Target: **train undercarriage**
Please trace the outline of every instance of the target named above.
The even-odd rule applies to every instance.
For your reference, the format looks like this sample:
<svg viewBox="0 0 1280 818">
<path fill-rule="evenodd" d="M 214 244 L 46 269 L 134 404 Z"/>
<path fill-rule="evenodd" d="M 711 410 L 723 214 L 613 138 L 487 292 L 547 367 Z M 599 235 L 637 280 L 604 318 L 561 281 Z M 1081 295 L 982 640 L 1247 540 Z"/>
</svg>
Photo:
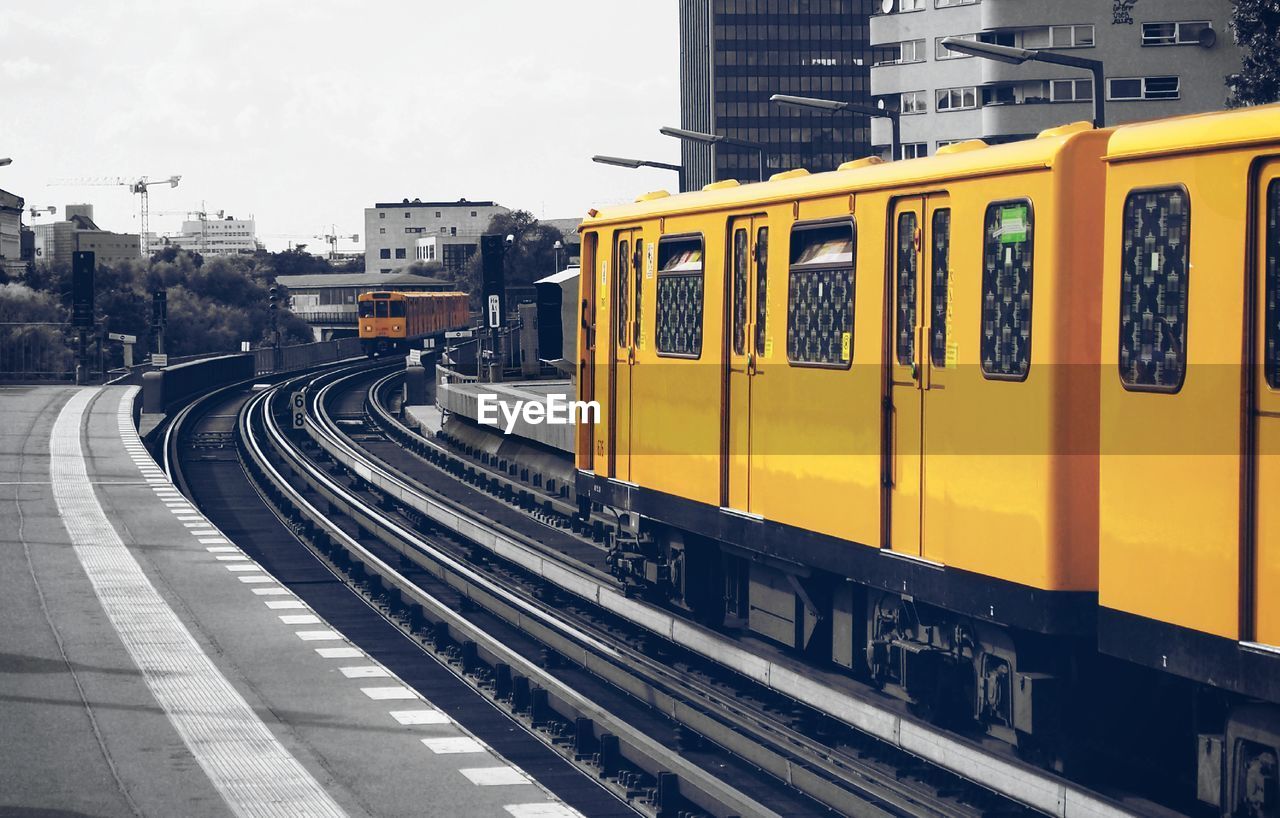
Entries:
<svg viewBox="0 0 1280 818">
<path fill-rule="evenodd" d="M 1135 788 L 1175 807 L 1228 816 L 1280 816 L 1280 707 L 1097 653 L 1093 640 L 1031 633 L 961 615 L 905 594 L 894 593 L 657 523 L 632 512 L 616 511 L 620 524 L 608 554 L 611 570 L 633 594 L 683 610 L 705 626 L 762 637 L 821 666 L 838 667 L 907 705 L 918 716 L 979 740 L 995 740 L 1013 748 L 1021 758 L 1100 787 Z M 1181 782 L 1176 793 L 1169 794 L 1170 782 Z"/>
</svg>

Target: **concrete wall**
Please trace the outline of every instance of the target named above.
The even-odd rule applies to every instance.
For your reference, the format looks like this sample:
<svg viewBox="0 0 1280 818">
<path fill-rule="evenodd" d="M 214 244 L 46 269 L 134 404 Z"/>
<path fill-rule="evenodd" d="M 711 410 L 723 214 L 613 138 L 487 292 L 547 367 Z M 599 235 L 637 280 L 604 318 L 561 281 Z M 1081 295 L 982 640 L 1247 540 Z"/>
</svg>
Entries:
<svg viewBox="0 0 1280 818">
<path fill-rule="evenodd" d="M 1240 53 L 1233 43 L 1228 23 L 1232 3 L 1227 0 L 1167 0 L 1136 3 L 1126 14 L 1111 0 L 1074 0 L 1071 4 L 1046 0 L 985 0 L 973 4 L 937 7 L 937 0 L 923 0 L 921 10 L 877 15 L 871 19 L 872 46 L 924 39 L 923 62 L 874 66 L 870 72 L 873 95 L 896 95 L 906 91 L 926 91 L 927 113 L 902 117 L 902 142 L 925 143 L 931 156 L 941 142 L 977 137 L 990 141 L 1026 136 L 1065 122 L 1089 119 L 1093 115 L 1091 102 L 1033 102 L 1042 98 L 1044 84 L 1055 79 L 1088 78 L 1086 72 L 1040 63 L 1012 65 L 975 58 L 938 59 L 937 40 L 945 36 L 1006 32 L 1027 48 L 1040 45 L 1027 30 L 1047 26 L 1093 24 L 1095 46 L 1053 50 L 1103 61 L 1107 78 L 1178 76 L 1180 84 L 1179 97 L 1172 100 L 1106 101 L 1108 125 L 1223 108 L 1227 94 L 1224 76 L 1239 69 Z M 1142 45 L 1143 22 L 1209 21 L 1216 34 L 1216 43 L 1207 49 L 1198 45 Z M 937 89 L 977 87 L 976 110 L 937 111 Z M 1010 84 L 1016 104 L 982 104 L 981 88 Z M 886 120 L 872 121 L 872 143 L 883 153 L 890 140 L 890 128 Z"/>
</svg>

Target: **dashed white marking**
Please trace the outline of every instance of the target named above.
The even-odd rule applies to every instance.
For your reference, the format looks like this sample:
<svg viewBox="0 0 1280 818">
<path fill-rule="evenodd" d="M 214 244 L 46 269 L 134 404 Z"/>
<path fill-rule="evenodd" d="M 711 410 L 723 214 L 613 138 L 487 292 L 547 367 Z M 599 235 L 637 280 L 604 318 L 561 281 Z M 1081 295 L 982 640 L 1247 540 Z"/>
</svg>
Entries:
<svg viewBox="0 0 1280 818">
<path fill-rule="evenodd" d="M 212 537 L 210 538 L 202 538 L 198 540 L 202 544 L 210 544 L 214 545 L 221 544 L 227 544 L 229 541 L 224 538 L 218 537 Z"/>
<path fill-rule="evenodd" d="M 100 389 L 90 388 L 77 390 L 59 412 L 50 437 L 50 474 L 56 507 L 76 555 L 106 615 L 160 707 L 232 812 L 241 816 L 292 814 L 341 816 L 344 812 L 275 738 L 236 689 L 222 675 L 151 582 L 108 519 L 89 480 L 81 438 L 87 408 Z M 121 438 L 135 434 L 123 408 L 117 411 Z M 123 399 L 130 407 L 137 388 L 123 391 Z"/>
<path fill-rule="evenodd" d="M 451 718 L 441 711 L 432 709 L 424 710 L 398 711 L 391 711 L 390 715 L 402 725 L 431 725 L 451 723 Z"/>
<path fill-rule="evenodd" d="M 242 583 L 250 584 L 259 583 L 273 583 L 276 581 L 273 577 L 261 574 L 253 575 L 240 576 L 239 579 Z"/>
<path fill-rule="evenodd" d="M 249 557 L 242 555 L 233 555 L 216 555 L 215 560 L 223 562 L 245 562 L 249 561 Z"/>
<path fill-rule="evenodd" d="M 310 631 L 296 631 L 297 636 L 304 641 L 334 641 L 343 639 L 342 635 L 332 630 L 314 630 Z"/>
<path fill-rule="evenodd" d="M 275 587 L 273 588 L 264 588 L 252 589 L 253 593 L 260 596 L 266 596 L 277 595 L 281 596 L 286 595 L 290 595 L 293 593 L 284 587 Z M 241 582 L 248 578 L 242 577 Z"/>
<path fill-rule="evenodd" d="M 387 700 L 410 700 L 418 698 L 416 693 L 412 690 L 403 686 L 389 686 L 385 687 L 377 687 L 361 688 L 362 692 L 371 699 L 380 701 Z"/>
<path fill-rule="evenodd" d="M 459 772 L 474 784 L 478 786 L 503 786 L 533 783 L 522 771 L 510 766 L 497 766 L 495 767 L 473 768 L 460 769 Z"/>
<path fill-rule="evenodd" d="M 391 674 L 383 668 L 376 666 L 355 666 L 340 668 L 340 672 L 347 678 L 382 678 L 389 677 Z"/>
<path fill-rule="evenodd" d="M 315 648 L 316 652 L 323 658 L 330 659 L 338 659 L 359 658 L 363 656 L 362 652 L 358 649 L 350 647 L 342 647 L 340 648 Z"/>
<path fill-rule="evenodd" d="M 305 604 L 298 600 L 267 600 L 265 603 L 268 608 L 274 610 L 301 609 L 305 608 Z"/>
<path fill-rule="evenodd" d="M 456 754 L 485 752 L 485 748 L 480 742 L 473 738 L 467 737 L 443 737 L 439 738 L 426 738 L 421 740 L 424 745 L 434 753 L 439 754 Z"/>
<path fill-rule="evenodd" d="M 548 802 L 534 803 L 510 805 L 505 806 L 504 810 L 514 818 L 581 818 L 581 813 L 563 804 Z"/>
<path fill-rule="evenodd" d="M 208 546 L 205 551 L 216 554 L 225 553 L 235 553 L 239 551 L 238 547 L 227 545 L 224 546 L 220 545 Z"/>
<path fill-rule="evenodd" d="M 203 519 L 198 515 L 191 515 L 179 510 L 173 510 L 177 520 L 183 522 L 198 522 Z"/>
<path fill-rule="evenodd" d="M 299 614 L 297 615 L 280 615 L 279 618 L 284 624 L 293 625 L 300 625 L 321 624 L 320 618 L 311 614 Z"/>
<path fill-rule="evenodd" d="M 262 569 L 258 566 L 254 564 L 229 564 L 225 566 L 228 571 L 235 572 L 260 572 Z"/>
<path fill-rule="evenodd" d="M 184 522 L 184 526 L 188 528 L 206 528 L 207 524 L 203 522 Z"/>
</svg>

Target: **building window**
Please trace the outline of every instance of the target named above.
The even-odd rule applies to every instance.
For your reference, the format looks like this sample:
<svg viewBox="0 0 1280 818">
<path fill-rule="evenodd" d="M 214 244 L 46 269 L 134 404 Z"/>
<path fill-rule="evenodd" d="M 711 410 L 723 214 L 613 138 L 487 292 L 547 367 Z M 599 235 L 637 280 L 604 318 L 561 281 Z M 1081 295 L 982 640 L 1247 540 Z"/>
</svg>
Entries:
<svg viewBox="0 0 1280 818">
<path fill-rule="evenodd" d="M 1175 100 L 1180 98 L 1180 81 L 1178 76 L 1161 76 L 1157 77 L 1127 78 L 1108 78 L 1108 100 Z"/>
<path fill-rule="evenodd" d="M 899 214 L 897 221 L 896 248 L 896 318 L 895 325 L 896 355 L 898 364 L 909 366 L 915 361 L 916 302 L 917 286 L 917 253 L 916 249 L 917 215 L 911 210 Z"/>
<path fill-rule="evenodd" d="M 1189 255 L 1189 198 L 1185 188 L 1179 186 L 1129 193 L 1123 210 L 1119 365 L 1122 382 L 1129 389 L 1177 392 L 1185 376 L 1186 357 Z"/>
<path fill-rule="evenodd" d="M 855 277 L 854 262 L 855 233 L 852 221 L 838 224 L 798 225 L 793 227 L 791 244 L 787 332 L 787 356 L 792 364 L 846 368 L 851 366 Z"/>
<path fill-rule="evenodd" d="M 936 148 L 942 148 L 954 144 L 969 141 L 973 137 L 966 137 L 966 138 L 938 140 L 936 143 Z"/>
<path fill-rule="evenodd" d="M 386 213 L 384 212 L 379 212 L 379 215 L 378 213 L 380 219 L 385 219 L 386 217 Z"/>
<path fill-rule="evenodd" d="M 919 142 L 915 143 L 904 143 L 901 145 L 902 159 L 910 159 L 926 157 L 928 154 L 928 145 L 924 142 Z"/>
<path fill-rule="evenodd" d="M 876 65 L 892 65 L 924 62 L 927 58 L 924 39 L 918 39 L 900 42 L 886 47 L 883 58 L 877 61 Z"/>
<path fill-rule="evenodd" d="M 918 11 L 924 10 L 926 6 L 926 0 L 896 0 L 894 12 L 898 13 Z"/>
<path fill-rule="evenodd" d="M 441 211 L 435 211 L 435 218 L 437 219 L 441 219 L 442 215 Z"/>
<path fill-rule="evenodd" d="M 1091 101 L 1093 97 L 1092 81 L 1087 79 L 1068 79 L 1066 80 L 1051 80 L 1050 85 L 1050 101 L 1057 102 Z"/>
<path fill-rule="evenodd" d="M 977 4 L 980 0 L 935 0 L 935 8 L 943 8 Z"/>
<path fill-rule="evenodd" d="M 899 110 L 901 114 L 915 114 L 926 113 L 928 109 L 927 102 L 926 91 L 912 91 L 902 92 L 900 96 Z"/>
<path fill-rule="evenodd" d="M 453 236 L 457 236 L 457 228 L 455 227 L 451 227 L 450 230 L 450 235 Z"/>
<path fill-rule="evenodd" d="M 1264 366 L 1267 382 L 1272 389 L 1280 389 L 1280 179 L 1274 179 L 1269 183 L 1266 201 L 1267 226 L 1265 240 L 1265 279 L 1264 290 L 1266 327 L 1265 332 L 1265 356 Z"/>
<path fill-rule="evenodd" d="M 952 51 L 946 48 L 941 42 L 947 37 L 939 37 L 935 39 L 935 59 L 940 60 L 961 59 L 968 58 L 972 55 Z M 965 34 L 963 35 L 950 35 L 953 39 L 969 41 L 977 41 L 978 37 L 976 34 Z"/>
<path fill-rule="evenodd" d="M 380 271 L 382 273 L 388 273 L 392 272 L 391 268 L 381 268 Z"/>
<path fill-rule="evenodd" d="M 937 112 L 949 111 L 977 108 L 977 87 L 965 87 L 963 88 L 939 89 L 937 93 Z"/>
<path fill-rule="evenodd" d="M 1142 46 L 1197 45 L 1206 31 L 1212 31 L 1212 24 L 1208 21 L 1185 21 L 1183 22 L 1154 22 L 1142 24 L 1141 42 Z"/>
<path fill-rule="evenodd" d="M 985 377 L 993 379 L 1024 380 L 1029 372 L 1032 316 L 1033 252 L 1033 221 L 1030 203 L 1026 201 L 992 203 L 986 209 L 984 225 L 982 292 L 983 296 L 980 347 L 981 366 Z"/>
<path fill-rule="evenodd" d="M 391 257 L 389 248 L 384 248 L 379 251 L 379 257 L 382 259 L 390 259 Z"/>
<path fill-rule="evenodd" d="M 982 87 L 982 102 L 983 106 L 1016 104 L 1017 101 L 1013 86 L 1009 85 L 996 85 Z"/>
<path fill-rule="evenodd" d="M 406 259 L 406 248 L 396 248 L 395 253 L 395 259 Z"/>
<path fill-rule="evenodd" d="M 448 231 L 448 229 L 449 228 L 441 226 L 439 230 L 440 234 L 445 235 L 447 235 Z"/>
<path fill-rule="evenodd" d="M 476 218 L 478 214 L 477 211 L 472 210 L 474 211 L 470 211 L 470 216 L 474 218 L 475 216 Z"/>
<path fill-rule="evenodd" d="M 1055 48 L 1074 48 L 1093 47 L 1095 43 L 1095 30 L 1093 25 L 1067 25 L 1050 27 L 1050 47 Z"/>
<path fill-rule="evenodd" d="M 697 358 L 701 353 L 704 284 L 703 267 L 703 240 L 700 236 L 664 239 L 658 245 L 659 269 L 657 277 L 656 318 L 656 345 L 658 354 L 666 356 Z"/>
</svg>

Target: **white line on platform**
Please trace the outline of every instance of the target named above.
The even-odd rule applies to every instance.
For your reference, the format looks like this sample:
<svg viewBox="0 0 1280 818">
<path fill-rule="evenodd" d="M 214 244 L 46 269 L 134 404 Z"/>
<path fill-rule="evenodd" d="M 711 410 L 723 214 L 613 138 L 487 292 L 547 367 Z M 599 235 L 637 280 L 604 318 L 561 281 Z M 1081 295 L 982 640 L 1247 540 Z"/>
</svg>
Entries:
<svg viewBox="0 0 1280 818">
<path fill-rule="evenodd" d="M 264 596 L 277 596 L 292 595 L 291 591 L 282 587 L 274 588 L 262 588 L 252 589 L 255 595 Z M 241 576 L 241 581 L 245 581 L 247 578 Z"/>
<path fill-rule="evenodd" d="M 222 562 L 245 562 L 249 561 L 249 557 L 243 555 L 233 554 L 228 554 L 226 555 L 216 555 L 215 560 Z"/>
<path fill-rule="evenodd" d="M 229 564 L 225 566 L 229 572 L 261 572 L 262 570 L 257 564 Z"/>
<path fill-rule="evenodd" d="M 388 686 L 384 687 L 377 687 L 361 688 L 362 692 L 371 699 L 382 701 L 383 700 L 409 700 L 418 698 L 416 693 L 412 690 L 403 686 Z"/>
<path fill-rule="evenodd" d="M 513 767 L 504 765 L 505 766 L 460 769 L 459 772 L 474 784 L 478 786 L 501 786 L 533 783 L 522 771 Z"/>
<path fill-rule="evenodd" d="M 314 630 L 310 631 L 296 631 L 297 636 L 304 641 L 337 641 L 343 639 L 342 635 L 332 630 Z"/>
<path fill-rule="evenodd" d="M 315 648 L 316 652 L 323 658 L 330 659 L 338 659 L 359 658 L 364 655 L 359 649 L 351 647 L 342 647 L 338 648 Z"/>
<path fill-rule="evenodd" d="M 305 609 L 305 604 L 299 600 L 267 600 L 265 603 L 268 608 L 274 610 L 278 610 Z"/>
<path fill-rule="evenodd" d="M 475 739 L 468 737 L 443 737 L 441 738 L 426 738 L 421 740 L 424 745 L 434 753 L 441 754 L 479 753 L 485 751 L 485 746 Z"/>
<path fill-rule="evenodd" d="M 237 547 L 228 545 L 223 546 L 219 545 L 220 546 L 210 546 L 206 548 L 206 551 L 214 554 L 229 553 L 236 553 L 240 551 Z"/>
<path fill-rule="evenodd" d="M 391 711 L 390 715 L 402 725 L 424 725 L 447 724 L 451 722 L 451 718 L 441 711 L 432 709 L 425 710 Z"/>
<path fill-rule="evenodd" d="M 259 583 L 274 583 L 276 580 L 272 577 L 266 575 L 258 574 L 256 575 L 250 575 L 240 576 L 239 579 L 242 583 L 250 584 Z"/>
<path fill-rule="evenodd" d="M 221 537 L 211 537 L 207 538 L 203 538 L 199 539 L 199 543 L 208 545 L 227 544 L 229 541 Z"/>
<path fill-rule="evenodd" d="M 340 668 L 340 672 L 347 678 L 385 678 L 391 675 L 388 671 L 381 667 L 377 666 L 355 666 Z"/>
<path fill-rule="evenodd" d="M 224 678 L 153 584 L 108 519 L 89 481 L 81 436 L 89 406 L 102 390 L 88 388 L 77 390 L 59 412 L 50 437 L 50 473 L 55 503 L 76 555 L 104 611 L 154 697 L 198 763 L 236 815 L 251 816 L 283 813 L 342 816 L 343 810 L 275 738 L 236 689 Z M 119 392 L 122 406 L 117 412 L 121 439 L 136 440 L 131 418 L 122 407 L 132 406 L 135 388 Z"/>
<path fill-rule="evenodd" d="M 280 615 L 279 618 L 284 624 L 291 625 L 304 625 L 321 624 L 320 618 L 311 614 L 293 614 L 291 615 Z"/>
<path fill-rule="evenodd" d="M 552 802 L 520 804 L 504 806 L 504 810 L 514 818 L 582 818 L 581 814 L 566 805 Z"/>
</svg>

